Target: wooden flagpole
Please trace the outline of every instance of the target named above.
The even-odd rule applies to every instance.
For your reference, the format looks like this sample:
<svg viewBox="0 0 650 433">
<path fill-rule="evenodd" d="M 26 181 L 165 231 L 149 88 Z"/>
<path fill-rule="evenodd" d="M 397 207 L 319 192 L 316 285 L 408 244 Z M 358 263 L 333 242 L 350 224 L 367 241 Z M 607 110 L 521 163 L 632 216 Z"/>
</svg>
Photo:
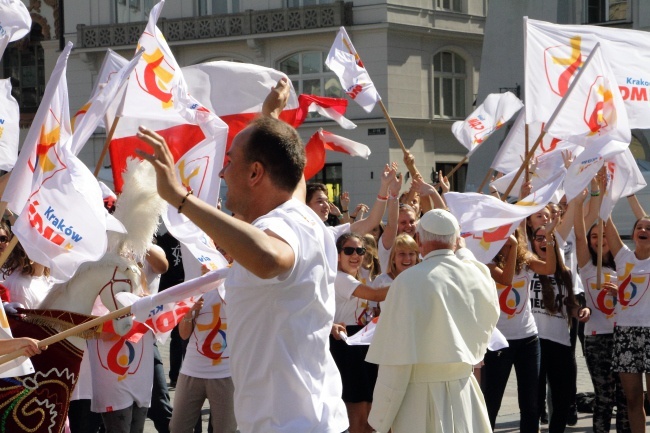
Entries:
<svg viewBox="0 0 650 433">
<path fill-rule="evenodd" d="M 468 155 L 467 154 L 447 175 L 445 175 L 448 179 L 468 160 Z"/>
<path fill-rule="evenodd" d="M 105 143 L 101 153 L 94 172 L 94 176 L 97 178 L 101 169 L 102 165 L 109 148 L 109 146 L 114 134 L 120 118 L 116 116 L 114 119 L 109 132 L 105 141 Z"/>
<path fill-rule="evenodd" d="M 404 145 L 402 140 L 382 100 L 380 99 L 378 102 L 391 130 L 395 136 L 405 156 L 407 155 L 407 150 Z M 413 179 L 422 178 L 414 163 L 407 163 L 407 167 Z"/>
<path fill-rule="evenodd" d="M 602 268 L 602 258 L 603 252 L 602 247 L 604 226 L 602 218 L 601 219 L 600 214 L 597 222 L 599 230 L 598 236 L 597 255 L 597 275 L 596 286 L 598 290 L 602 289 L 602 274 L 601 276 Z"/>
<path fill-rule="evenodd" d="M 58 342 L 69 337 L 74 336 L 82 332 L 100 325 L 108 321 L 130 314 L 131 310 L 131 305 L 117 310 L 110 313 L 93 319 L 51 336 L 38 342 L 38 347 L 42 348 Z M 0 357 L 0 366 L 21 356 L 23 352 L 19 350 Z"/>
<path fill-rule="evenodd" d="M 493 169 L 491 167 L 487 172 L 485 177 L 484 178 L 477 191 L 480 194 L 487 183 L 493 173 Z"/>
<path fill-rule="evenodd" d="M 528 155 L 529 151 L 529 135 L 528 137 L 529 132 L 529 128 L 528 124 L 525 124 L 525 155 Z M 527 171 L 524 174 L 525 183 L 526 182 L 528 182 L 530 178 L 529 177 L 529 170 L 525 170 Z"/>
<path fill-rule="evenodd" d="M 542 140 L 546 133 L 547 132 L 543 131 L 542 132 L 537 139 L 530 152 L 526 156 L 522 164 L 513 179 L 504 193 L 501 201 L 506 201 L 509 195 L 517 181 L 521 175 L 524 169 L 526 169 L 530 160 L 534 155 L 535 152 L 539 146 Z"/>
</svg>

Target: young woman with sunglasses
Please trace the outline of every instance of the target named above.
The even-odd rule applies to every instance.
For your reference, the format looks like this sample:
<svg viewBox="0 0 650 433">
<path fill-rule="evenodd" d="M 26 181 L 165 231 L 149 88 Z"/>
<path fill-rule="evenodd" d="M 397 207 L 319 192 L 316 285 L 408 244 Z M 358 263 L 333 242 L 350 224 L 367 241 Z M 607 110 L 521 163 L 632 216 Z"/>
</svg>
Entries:
<svg viewBox="0 0 650 433">
<path fill-rule="evenodd" d="M 579 305 L 573 290 L 572 277 L 560 257 L 560 251 L 553 234 L 555 220 L 544 226 L 538 227 L 533 233 L 532 243 L 535 256 L 546 261 L 555 261 L 555 271 L 553 275 L 543 275 L 536 273 L 530 286 L 531 308 L 537 325 L 540 342 L 540 378 L 546 378 L 550 387 L 552 411 L 549 422 L 549 433 L 563 432 L 567 425 L 569 410 L 576 392 L 575 353 L 571 346 L 570 335 L 571 317 L 577 317 L 580 322 L 589 320 L 590 308 Z M 538 406 L 541 410 L 546 396 L 546 388 L 541 380 L 538 389 Z"/>
<path fill-rule="evenodd" d="M 341 338 L 341 333 L 351 336 L 360 330 L 374 317 L 373 302 L 384 301 L 389 287 L 373 288 L 360 282 L 358 276 L 366 251 L 362 238 L 358 234 L 346 233 L 339 237 L 336 243 L 338 254 L 338 273 L 335 281 L 336 305 L 332 335 L 330 339 L 330 349 L 341 375 L 343 386 L 343 399 L 347 408 L 350 425 L 349 433 L 371 433 L 372 429 L 367 421 L 371 406 L 373 391 L 377 376 L 378 366 L 365 361 L 368 346 L 348 346 Z"/>
<path fill-rule="evenodd" d="M 650 314 L 650 296 L 647 292 L 650 287 L 650 216 L 646 215 L 636 221 L 631 238 L 635 246 L 634 251 L 624 245 L 611 219 L 607 221 L 605 228 L 605 236 L 616 265 L 618 288 L 618 302 L 614 332 L 613 371 L 619 374 L 628 405 L 628 416 L 632 433 L 645 432 L 646 416 L 644 405 L 643 381 L 645 377 L 646 386 L 650 386 Z"/>
<path fill-rule="evenodd" d="M 595 393 L 595 400 L 592 420 L 594 433 L 610 432 L 613 409 L 616 405 L 616 430 L 620 433 L 630 432 L 630 427 L 625 396 L 619 377 L 612 369 L 614 339 L 613 335 L 616 318 L 616 310 L 618 287 L 615 261 L 606 239 L 602 238 L 602 257 L 601 286 L 597 287 L 597 258 L 598 240 L 600 228 L 597 224 L 592 226 L 585 236 L 585 223 L 582 204 L 587 196 L 584 192 L 575 198 L 575 227 L 577 262 L 585 291 L 586 304 L 592 311 L 590 319 L 585 326 L 585 357 Z"/>
</svg>

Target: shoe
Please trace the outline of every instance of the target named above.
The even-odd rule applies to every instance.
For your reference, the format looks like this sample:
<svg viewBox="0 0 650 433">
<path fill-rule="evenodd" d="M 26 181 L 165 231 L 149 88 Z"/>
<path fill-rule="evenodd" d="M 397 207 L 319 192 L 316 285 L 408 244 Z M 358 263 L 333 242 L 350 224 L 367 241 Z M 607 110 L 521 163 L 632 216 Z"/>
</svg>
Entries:
<svg viewBox="0 0 650 433">
<path fill-rule="evenodd" d="M 576 407 L 575 405 L 572 405 L 569 410 L 569 413 L 567 419 L 567 425 L 570 426 L 575 426 L 577 423 L 578 419 Z"/>
<path fill-rule="evenodd" d="M 168 387 L 168 388 L 172 389 L 170 388 L 175 388 L 177 383 L 175 380 L 170 380 Z"/>
</svg>

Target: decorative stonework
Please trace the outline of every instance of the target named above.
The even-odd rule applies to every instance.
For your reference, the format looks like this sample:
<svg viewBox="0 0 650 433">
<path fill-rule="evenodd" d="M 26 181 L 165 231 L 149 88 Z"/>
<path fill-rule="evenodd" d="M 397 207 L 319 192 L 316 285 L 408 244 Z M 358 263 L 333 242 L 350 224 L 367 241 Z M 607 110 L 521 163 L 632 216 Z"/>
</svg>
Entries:
<svg viewBox="0 0 650 433">
<path fill-rule="evenodd" d="M 248 10 L 241 13 L 170 19 L 161 19 L 158 24 L 168 41 L 187 41 L 210 38 L 260 34 L 289 31 L 343 26 L 352 24 L 352 2 L 337 1 L 333 3 L 306 7 L 265 10 L 259 11 Z M 147 23 L 131 23 L 91 26 L 81 25 L 77 27 L 80 48 L 88 48 L 135 45 Z M 43 0 L 48 4 L 58 0 Z"/>
<path fill-rule="evenodd" d="M 47 21 L 47 19 L 39 14 L 33 13 L 33 11 L 30 15 L 32 19 L 32 22 L 34 22 L 40 25 L 42 30 L 43 40 L 47 40 L 51 39 L 51 35 L 50 26 Z"/>
</svg>

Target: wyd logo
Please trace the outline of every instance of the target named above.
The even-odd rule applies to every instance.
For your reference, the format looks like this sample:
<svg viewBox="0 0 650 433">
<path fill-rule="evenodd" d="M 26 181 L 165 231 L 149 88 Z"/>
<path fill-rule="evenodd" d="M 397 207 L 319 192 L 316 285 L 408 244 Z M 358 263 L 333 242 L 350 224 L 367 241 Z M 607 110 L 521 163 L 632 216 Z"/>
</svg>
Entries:
<svg viewBox="0 0 650 433">
<path fill-rule="evenodd" d="M 619 284 L 618 291 L 618 301 L 621 305 L 623 309 L 636 305 L 646 293 L 648 289 L 650 278 L 650 274 L 631 274 L 634 267 L 633 263 L 627 263 L 625 269 L 624 275 L 618 277 L 618 281 L 623 281 Z"/>
<path fill-rule="evenodd" d="M 581 36 L 575 36 L 569 40 L 569 46 L 562 45 L 546 48 L 544 51 L 544 67 L 547 80 L 551 90 L 560 97 L 564 96 L 584 61 L 581 51 Z"/>
<path fill-rule="evenodd" d="M 161 101 L 163 110 L 173 107 L 172 94 L 170 90 L 175 71 L 173 67 L 167 62 L 163 53 L 159 48 L 156 48 L 152 54 L 144 53 L 141 58 L 147 63 L 143 71 L 137 70 L 136 75 L 138 83 L 141 89 L 155 98 Z M 141 48 L 139 44 L 138 50 Z"/>
<path fill-rule="evenodd" d="M 512 224 L 508 224 L 492 229 L 486 230 L 482 232 L 480 237 L 475 234 L 471 234 L 472 238 L 479 241 L 480 246 L 487 251 L 489 250 L 493 242 L 505 241 L 509 237 Z"/>
<path fill-rule="evenodd" d="M 61 169 L 66 168 L 65 164 L 61 160 L 56 150 L 56 146 L 60 139 L 60 126 L 55 127 L 46 132 L 46 126 L 45 124 L 41 126 L 38 142 L 36 148 L 36 154 L 33 162 L 30 158 L 28 162 L 29 167 L 32 172 L 36 172 L 37 168 L 40 168 L 42 174 L 46 174 L 56 170 L 57 168 Z"/>
<path fill-rule="evenodd" d="M 122 381 L 129 375 L 135 374 L 139 369 L 143 354 L 143 345 L 145 340 L 141 339 L 138 343 L 133 343 L 129 341 L 124 337 L 116 337 L 115 343 L 109 349 L 105 356 L 100 352 L 100 360 L 102 367 L 114 373 L 118 376 L 118 381 Z"/>
<path fill-rule="evenodd" d="M 596 277 L 592 277 L 587 280 L 588 286 L 592 290 L 588 290 L 588 294 L 592 300 L 593 305 L 599 310 L 606 315 L 607 319 L 613 317 L 615 312 L 615 308 L 617 301 L 615 297 L 609 295 L 608 291 L 599 288 L 596 283 Z M 604 273 L 604 282 L 609 282 L 612 274 Z"/>
<path fill-rule="evenodd" d="M 506 286 L 497 283 L 496 285 L 499 293 L 499 302 L 501 311 L 507 315 L 508 319 L 512 318 L 516 315 L 521 313 L 528 303 L 528 278 L 518 280 L 514 280 L 512 285 Z"/>
<path fill-rule="evenodd" d="M 220 315 L 221 303 L 212 304 L 212 322 L 205 324 L 197 323 L 196 327 L 199 332 L 205 331 L 209 331 L 209 332 L 198 351 L 203 355 L 212 360 L 212 365 L 217 365 L 221 363 L 223 353 L 227 346 L 226 332 L 227 328 L 227 324 L 222 321 Z"/>
<path fill-rule="evenodd" d="M 591 131 L 590 136 L 596 135 L 607 130 L 609 125 L 614 125 L 616 121 L 616 111 L 614 105 L 613 97 L 609 81 L 602 76 L 598 76 L 590 87 L 590 89 L 584 110 L 583 119 Z"/>
</svg>

